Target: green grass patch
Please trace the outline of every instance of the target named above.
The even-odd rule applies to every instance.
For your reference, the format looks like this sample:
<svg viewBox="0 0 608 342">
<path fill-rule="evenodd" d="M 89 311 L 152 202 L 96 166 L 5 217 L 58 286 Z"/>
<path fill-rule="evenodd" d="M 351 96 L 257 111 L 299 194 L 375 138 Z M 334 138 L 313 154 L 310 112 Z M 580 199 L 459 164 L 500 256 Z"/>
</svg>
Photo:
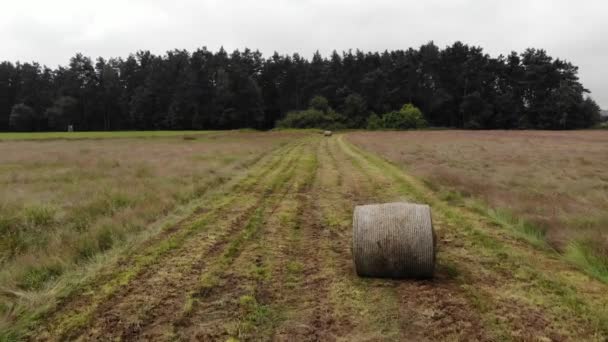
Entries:
<svg viewBox="0 0 608 342">
<path fill-rule="evenodd" d="M 19 284 L 19 288 L 26 290 L 38 290 L 42 288 L 47 281 L 53 280 L 60 276 L 63 271 L 63 266 L 57 263 L 53 263 L 48 265 L 34 266 L 30 266 L 24 273 Z"/>
<path fill-rule="evenodd" d="M 525 220 L 517 217 L 507 210 L 503 209 L 497 209 L 487 208 L 486 215 L 496 224 L 502 227 L 508 228 L 515 232 L 517 236 L 535 246 L 541 248 L 545 249 L 549 247 L 545 239 L 545 234 L 544 230 Z"/>
<path fill-rule="evenodd" d="M 55 220 L 55 209 L 49 206 L 45 205 L 38 205 L 34 206 L 26 207 L 23 211 L 24 225 L 35 228 L 38 227 L 46 227 L 51 225 Z"/>
<path fill-rule="evenodd" d="M 437 263 L 437 273 L 441 274 L 442 273 L 446 275 L 448 279 L 454 279 L 458 278 L 461 274 L 461 272 L 456 264 L 448 260 L 438 260 Z"/>
<path fill-rule="evenodd" d="M 439 198 L 444 201 L 451 205 L 456 206 L 463 206 L 464 204 L 464 197 L 460 192 L 448 190 L 444 190 L 444 191 L 439 192 Z"/>
<path fill-rule="evenodd" d="M 265 205 L 262 205 L 255 211 L 253 215 L 250 219 L 245 227 L 243 234 L 238 235 L 230 244 L 223 256 L 227 261 L 233 260 L 238 254 L 242 246 L 247 240 L 251 239 L 258 230 L 264 221 L 264 217 Z"/>
<path fill-rule="evenodd" d="M 174 137 L 178 136 L 191 137 L 195 138 L 200 135 L 205 135 L 219 132 L 217 131 L 94 131 L 86 132 L 10 132 L 0 133 L 0 140 L 34 140 L 57 139 L 97 139 L 120 138 L 145 138 L 168 137 Z"/>
<path fill-rule="evenodd" d="M 581 268 L 594 277 L 608 284 L 608 262 L 607 251 L 600 250 L 599 242 L 588 240 L 580 240 L 569 243 L 564 255 L 567 260 Z"/>
<path fill-rule="evenodd" d="M 273 327 L 278 325 L 282 318 L 279 311 L 274 309 L 272 306 L 259 303 L 255 297 L 251 295 L 244 295 L 239 298 L 239 313 L 241 317 L 237 331 L 238 331 L 238 338 L 243 337 L 254 336 L 258 337 L 263 336 Z"/>
<path fill-rule="evenodd" d="M 287 273 L 286 280 L 287 285 L 292 288 L 296 286 L 301 279 L 302 277 L 302 273 L 304 269 L 304 265 L 301 262 L 294 260 L 287 262 L 286 269 Z"/>
</svg>

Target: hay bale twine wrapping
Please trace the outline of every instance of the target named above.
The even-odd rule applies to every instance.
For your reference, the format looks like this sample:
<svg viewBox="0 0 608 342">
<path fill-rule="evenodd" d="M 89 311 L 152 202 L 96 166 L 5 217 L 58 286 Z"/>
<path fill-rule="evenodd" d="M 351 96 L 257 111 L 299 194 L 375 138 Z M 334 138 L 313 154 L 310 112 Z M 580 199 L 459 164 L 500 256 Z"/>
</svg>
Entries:
<svg viewBox="0 0 608 342">
<path fill-rule="evenodd" d="M 435 261 L 435 238 L 432 224 L 430 207 L 426 205 L 399 202 L 395 203 L 364 205 L 355 207 L 353 221 L 353 255 L 356 271 L 359 276 L 391 278 L 429 278 L 433 276 Z"/>
<path fill-rule="evenodd" d="M 327 130 L 323 132 L 324 136 L 328 137 L 332 136 L 332 131 Z"/>
</svg>

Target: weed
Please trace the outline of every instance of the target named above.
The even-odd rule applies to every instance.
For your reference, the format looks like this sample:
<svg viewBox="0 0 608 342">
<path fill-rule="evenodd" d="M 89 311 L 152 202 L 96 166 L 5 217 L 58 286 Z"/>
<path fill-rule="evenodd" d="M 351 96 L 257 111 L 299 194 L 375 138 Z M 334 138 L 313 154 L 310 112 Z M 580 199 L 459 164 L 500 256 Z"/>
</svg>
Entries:
<svg viewBox="0 0 608 342">
<path fill-rule="evenodd" d="M 47 282 L 55 279 L 62 274 L 63 270 L 62 265 L 54 263 L 56 264 L 43 265 L 39 266 L 31 266 L 26 270 L 19 283 L 19 288 L 26 290 L 38 290 L 42 288 L 45 284 Z"/>
<path fill-rule="evenodd" d="M 76 244 L 76 256 L 75 260 L 78 262 L 84 262 L 88 261 L 94 257 L 98 253 L 99 249 L 98 242 L 94 240 L 87 237 L 82 237 Z"/>
<path fill-rule="evenodd" d="M 0 235 L 3 239 L 0 239 L 0 263 L 3 259 L 7 259 L 11 258 L 26 247 L 26 243 L 23 239 L 22 231 L 19 228 L 19 219 L 15 216 L 8 216 L 11 215 L 2 213 L 0 216 Z"/>
<path fill-rule="evenodd" d="M 454 263 L 447 261 L 442 261 L 438 266 L 438 272 L 440 273 L 444 273 L 446 274 L 448 278 L 453 279 L 457 278 L 460 274 L 460 272 L 458 268 Z"/>
<path fill-rule="evenodd" d="M 504 209 L 495 209 L 487 208 L 486 213 L 493 221 L 496 224 L 502 227 L 511 229 L 516 232 L 519 237 L 528 242 L 540 248 L 547 248 L 547 244 L 545 238 L 545 231 L 521 218 L 518 218 L 508 211 Z"/>
<path fill-rule="evenodd" d="M 193 309 L 195 304 L 195 298 L 191 295 L 187 297 L 187 298 L 182 309 L 182 316 L 185 317 L 189 316 Z"/>
<path fill-rule="evenodd" d="M 45 205 L 36 205 L 25 208 L 23 214 L 25 227 L 26 226 L 34 228 L 47 227 L 54 223 L 55 213 L 55 209 L 49 206 Z"/>
<path fill-rule="evenodd" d="M 105 226 L 97 232 L 97 244 L 100 252 L 101 251 L 106 251 L 112 248 L 114 243 L 115 243 L 115 239 L 113 230 L 109 227 Z"/>
<path fill-rule="evenodd" d="M 294 274 L 296 275 L 301 273 L 304 267 L 304 266 L 301 262 L 297 261 L 290 261 L 287 265 L 287 271 L 292 274 Z"/>
<path fill-rule="evenodd" d="M 463 196 L 459 192 L 455 191 L 448 191 L 450 190 L 441 192 L 439 198 L 453 206 L 461 206 L 465 203 L 464 202 Z"/>
<path fill-rule="evenodd" d="M 569 261 L 583 269 L 588 273 L 597 278 L 605 282 L 608 282 L 608 260 L 606 251 L 602 249 L 604 247 L 596 240 L 580 240 L 571 242 L 568 246 L 565 253 L 565 258 Z"/>
<path fill-rule="evenodd" d="M 274 310 L 269 306 L 260 304 L 253 295 L 244 295 L 239 298 L 239 307 L 241 318 L 239 325 L 240 334 L 246 336 L 257 331 L 258 335 L 261 330 L 271 327 L 277 323 L 280 318 L 278 312 Z"/>
</svg>

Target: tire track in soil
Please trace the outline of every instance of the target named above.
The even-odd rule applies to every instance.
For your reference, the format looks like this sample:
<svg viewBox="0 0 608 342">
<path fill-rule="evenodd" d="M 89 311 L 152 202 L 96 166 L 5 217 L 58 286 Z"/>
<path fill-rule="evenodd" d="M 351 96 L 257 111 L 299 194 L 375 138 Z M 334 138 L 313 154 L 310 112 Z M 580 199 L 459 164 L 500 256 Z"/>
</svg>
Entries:
<svg viewBox="0 0 608 342">
<path fill-rule="evenodd" d="M 267 260 L 267 266 L 270 270 L 270 278 L 257 280 L 253 291 L 259 304 L 269 308 L 277 314 L 274 321 L 268 323 L 261 335 L 255 336 L 257 340 L 271 339 L 275 341 L 311 341 L 317 330 L 300 320 L 302 315 L 314 309 L 320 309 L 321 291 L 316 291 L 310 286 L 316 284 L 320 277 L 316 234 L 312 229 L 319 228 L 315 223 L 313 213 L 306 208 L 310 202 L 310 192 L 316 178 L 318 162 L 318 149 L 320 140 L 316 139 L 305 156 L 300 175 L 301 181 L 297 183 L 283 201 L 277 218 L 268 224 L 260 243 L 262 249 L 255 260 Z M 295 330 L 286 330 L 282 325 L 288 321 Z M 244 340 L 255 339 L 251 335 L 238 336 Z"/>
<path fill-rule="evenodd" d="M 296 212 L 293 222 L 285 223 L 275 222 L 266 228 L 263 238 L 265 246 L 280 246 L 256 257 L 248 256 L 253 260 L 264 260 L 270 257 L 269 263 L 272 267 L 272 280 L 258 281 L 254 286 L 255 299 L 261 304 L 268 306 L 280 312 L 281 318 L 278 326 L 272 326 L 269 331 L 254 337 L 246 334 L 237 336 L 244 340 L 305 341 L 333 341 L 347 334 L 354 324 L 346 319 L 346 315 L 342 314 L 338 320 L 329 293 L 333 282 L 340 277 L 333 269 L 334 265 L 328 260 L 337 258 L 332 248 L 347 252 L 347 240 L 341 240 L 339 249 L 330 242 L 338 236 L 325 227 L 318 202 L 324 189 L 319 179 L 325 178 L 327 169 L 335 168 L 335 163 L 327 160 L 327 140 L 323 139 L 323 144 L 319 140 L 314 152 L 315 166 L 310 172 L 303 176 L 305 180 L 292 192 L 284 205 L 294 207 Z M 298 267 L 296 276 L 289 267 Z M 334 185 L 341 183 L 338 176 Z M 341 254 L 340 259 L 349 258 Z M 326 148 L 321 151 L 322 144 Z"/>
<path fill-rule="evenodd" d="M 294 223 L 281 227 L 279 236 L 275 236 L 271 241 L 282 240 L 289 241 L 275 258 L 281 260 L 276 265 L 273 273 L 276 277 L 271 284 L 266 283 L 261 293 L 271 293 L 269 304 L 282 308 L 283 314 L 289 318 L 273 330 L 273 341 L 332 341 L 336 339 L 336 325 L 332 305 L 329 300 L 329 288 L 330 276 L 325 268 L 326 264 L 323 259 L 327 251 L 324 241 L 327 237 L 328 231 L 324 230 L 319 210 L 316 205 L 319 194 L 319 177 L 321 173 L 319 161 L 322 155 L 320 151 L 322 144 L 327 142 L 319 140 L 314 151 L 314 166 L 307 175 L 307 180 L 296 190 L 294 197 L 296 211 Z"/>
<path fill-rule="evenodd" d="M 140 278 L 134 280 L 125 292 L 114 297 L 100 308 L 101 315 L 95 318 L 97 322 L 86 337 L 85 340 L 104 339 L 119 334 L 121 340 L 147 339 L 159 339 L 165 334 L 161 331 L 157 332 L 155 326 L 160 325 L 173 321 L 177 316 L 176 312 L 183 307 L 187 290 L 195 286 L 198 278 L 206 268 L 207 259 L 212 259 L 218 256 L 228 243 L 226 238 L 237 232 L 248 220 L 255 210 L 258 201 L 232 220 L 227 231 L 219 237 L 208 236 L 190 240 L 198 244 L 189 243 L 187 251 L 181 252 L 177 255 L 170 256 L 171 261 L 147 269 Z M 194 263 L 190 264 L 192 255 L 201 255 Z M 220 220 L 228 220 L 232 213 L 228 213 L 225 217 L 221 217 Z M 214 240 L 218 241 L 209 245 Z M 136 322 L 131 320 L 137 318 Z"/>
<path fill-rule="evenodd" d="M 327 295 L 327 275 L 321 275 L 321 228 L 318 212 L 314 210 L 312 189 L 317 175 L 317 163 L 318 147 L 311 154 L 314 159 L 313 166 L 309 168 L 308 164 L 299 167 L 301 173 L 291 189 L 285 193 L 277 207 L 273 210 L 274 216 L 269 216 L 261 233 L 260 239 L 241 254 L 241 258 L 233 264 L 233 270 L 223 276 L 230 277 L 230 282 L 239 284 L 231 289 L 222 288 L 205 308 L 190 319 L 199 323 L 197 338 L 201 340 L 222 340 L 231 336 L 224 327 L 232 327 L 236 332 L 236 336 L 241 340 L 312 341 L 333 340 L 333 336 L 326 327 L 334 321 Z M 288 325 L 276 327 L 277 322 L 261 322 L 255 328 L 255 333 L 237 328 L 243 325 L 235 299 L 246 294 L 252 294 L 257 304 L 276 312 L 281 318 L 274 318 L 282 323 L 288 318 Z M 248 276 L 246 271 L 250 266 L 271 268 L 271 278 Z M 279 218 L 295 208 L 296 213 L 293 222 L 284 222 Z M 292 279 L 289 268 L 294 262 L 301 266 L 296 280 Z M 211 328 L 212 322 L 222 327 L 218 329 Z M 303 158 L 308 162 L 308 155 L 304 154 Z M 213 317 L 210 323 L 208 318 Z"/>
<path fill-rule="evenodd" d="M 124 340 L 142 339 L 146 340 L 163 338 L 166 333 L 162 328 L 174 321 L 183 307 L 189 290 L 195 288 L 201 275 L 206 269 L 207 260 L 212 260 L 221 254 L 229 242 L 229 238 L 233 236 L 249 221 L 256 210 L 271 196 L 274 189 L 254 190 L 250 195 L 260 197 L 252 204 L 247 206 L 242 213 L 232 210 L 220 214 L 215 223 L 219 235 L 199 234 L 192 238 L 174 254 L 168 256 L 161 262 L 149 268 L 139 278 L 132 281 L 124 292 L 115 296 L 101 307 L 96 321 L 85 340 L 106 339 L 110 337 L 119 337 Z M 296 164 L 297 158 L 290 153 L 281 159 L 283 164 L 268 173 L 270 181 L 288 171 Z M 222 225 L 228 221 L 227 229 Z M 235 215 L 237 219 L 229 219 Z"/>
<path fill-rule="evenodd" d="M 251 235 L 244 239 L 243 244 L 231 253 L 229 261 L 215 266 L 208 273 L 215 279 L 212 287 L 205 286 L 192 293 L 192 301 L 191 306 L 186 313 L 174 321 L 172 329 L 173 337 L 182 340 L 223 340 L 230 336 L 226 327 L 236 320 L 239 313 L 239 308 L 236 299 L 251 292 L 248 288 L 259 281 L 247 274 L 238 274 L 233 270 L 239 268 L 239 263 L 246 259 L 246 263 L 253 262 L 258 267 L 263 267 L 265 260 L 259 255 L 254 257 L 251 251 L 254 247 L 255 243 L 265 232 L 265 225 L 273 218 L 281 204 L 289 194 L 291 189 L 298 179 L 298 170 L 302 159 L 303 151 L 299 151 L 297 160 L 290 166 L 289 171 L 281 172 L 285 177 L 277 184 L 277 188 L 267 192 L 258 208 L 261 208 L 258 226 Z M 257 286 L 253 285 L 254 290 L 259 290 Z M 262 297 L 256 293 L 255 297 Z"/>
<path fill-rule="evenodd" d="M 319 305 L 308 319 L 317 330 L 313 336 L 315 341 L 325 341 L 329 336 L 333 340 L 337 340 L 349 335 L 352 330 L 358 323 L 351 318 L 348 312 L 336 305 L 332 292 L 341 282 L 348 282 L 350 286 L 358 287 L 358 284 L 352 284 L 354 273 L 352 264 L 350 229 L 351 222 L 350 214 L 355 203 L 364 202 L 368 197 L 369 190 L 365 185 L 346 165 L 342 155 L 335 150 L 336 137 L 324 140 L 323 150 L 320 154 L 320 165 L 317 177 L 319 181 L 315 185 L 312 196 L 312 201 L 306 204 L 311 211 L 309 215 L 313 216 L 320 227 L 316 227 L 318 251 L 317 256 L 326 274 L 323 283 L 317 284 L 319 291 L 323 294 L 317 298 Z M 346 213 L 346 217 L 337 216 L 329 225 L 330 220 L 326 216 L 328 211 L 323 209 L 323 203 L 327 198 L 330 203 L 330 210 L 336 213 Z"/>
<path fill-rule="evenodd" d="M 332 341 L 352 338 L 351 332 L 360 322 L 353 320 L 349 312 L 336 303 L 334 289 L 344 282 L 358 290 L 366 286 L 356 282 L 352 265 L 351 242 L 351 214 L 355 204 L 363 203 L 369 200 L 370 185 L 352 171 L 342 153 L 336 150 L 336 137 L 323 140 L 322 149 L 318 150 L 319 160 L 319 167 L 316 177 L 316 181 L 305 203 L 302 217 L 314 217 L 314 223 L 308 222 L 310 235 L 307 239 L 314 241 L 314 245 L 306 249 L 314 251 L 314 259 L 315 271 L 319 271 L 325 275 L 316 282 L 312 283 L 310 288 L 305 288 L 306 292 L 312 293 L 313 310 L 307 320 L 312 329 L 307 341 Z M 377 317 L 372 317 L 375 311 L 369 310 L 366 325 L 373 325 Z M 330 210 L 338 215 L 331 218 L 326 217 Z M 329 204 L 329 208 L 323 208 L 324 203 Z M 371 303 L 356 303 L 364 306 Z M 361 335 L 360 340 L 367 339 Z M 357 302 L 357 298 L 350 299 Z"/>
<path fill-rule="evenodd" d="M 279 275 L 270 288 L 272 292 L 281 294 L 273 299 L 275 305 L 282 308 L 289 318 L 275 330 L 273 341 L 331 341 L 355 338 L 366 340 L 350 333 L 360 322 L 352 319 L 351 312 L 343 310 L 335 305 L 331 291 L 345 282 L 359 290 L 362 284 L 351 284 L 354 278 L 349 250 L 351 241 L 348 237 L 349 223 L 341 223 L 339 228 L 328 226 L 321 203 L 331 196 L 332 210 L 350 214 L 353 200 L 363 198 L 369 191 L 360 180 L 353 177 L 352 170 L 347 168 L 342 157 L 337 158 L 330 147 L 334 145 L 333 139 L 323 139 L 316 150 L 318 165 L 313 182 L 296 193 L 298 212 L 295 227 L 301 236 L 286 248 L 281 256 L 285 261 L 279 265 Z M 302 274 L 296 283 L 290 282 L 285 265 L 295 261 L 302 265 Z M 384 317 L 371 317 L 363 315 L 362 319 L 373 321 L 380 320 Z M 373 309 L 367 312 L 373 314 Z M 368 326 L 374 323 L 366 322 Z M 346 221 L 350 222 L 350 216 Z"/>
<path fill-rule="evenodd" d="M 318 203 L 323 203 L 325 207 L 320 209 L 325 221 L 330 223 L 331 238 L 326 241 L 331 253 L 329 258 L 332 262 L 334 273 L 332 287 L 339 289 L 332 292 L 333 300 L 340 304 L 336 311 L 336 319 L 341 325 L 339 339 L 354 339 L 368 341 L 381 341 L 398 339 L 394 322 L 396 309 L 393 287 L 390 282 L 382 279 L 364 279 L 357 276 L 354 268 L 352 254 L 352 212 L 356 205 L 377 202 L 377 188 L 369 174 L 361 172 L 353 161 L 340 147 L 336 136 L 327 143 L 327 154 L 330 160 L 327 164 L 329 171 L 334 170 L 338 181 L 335 191 L 331 186 L 324 187 L 324 191 Z M 337 213 L 331 225 L 331 213 Z"/>
<path fill-rule="evenodd" d="M 157 311 L 165 311 L 164 302 L 169 301 L 175 302 L 184 287 L 180 283 L 183 277 L 190 277 L 203 271 L 203 257 L 191 264 L 188 270 L 189 261 L 206 247 L 211 246 L 208 252 L 213 253 L 221 248 L 227 235 L 212 235 L 220 232 L 208 232 L 204 230 L 185 235 L 183 239 L 190 237 L 187 244 L 163 254 L 156 264 L 146 267 L 128 283 L 120 288 L 92 311 L 93 327 L 89 326 L 89 331 L 80 336 L 81 339 L 106 339 L 110 336 L 126 338 L 137 335 L 148 322 L 159 316 Z M 263 198 L 266 193 L 258 188 L 268 181 L 269 175 L 276 174 L 293 164 L 294 155 L 293 151 L 300 146 L 302 142 L 296 142 L 284 147 L 279 148 L 271 154 L 270 160 L 259 165 L 260 169 L 249 171 L 247 176 L 232 187 L 238 189 L 248 200 L 240 204 L 245 212 L 241 213 L 230 206 L 237 203 L 239 198 L 222 203 L 214 210 L 205 213 L 207 219 L 206 226 L 211 225 L 213 220 L 225 223 L 235 230 L 255 209 L 255 204 L 251 199 L 258 197 Z M 68 313 L 87 309 L 93 299 L 89 298 L 76 298 L 75 303 L 71 303 Z M 74 331 L 68 331 L 61 335 L 51 333 L 47 335 L 73 339 L 84 331 L 82 327 Z M 121 303 L 129 303 L 129 299 L 138 295 L 140 300 L 132 300 L 131 311 L 126 314 L 120 306 Z M 128 321 L 127 318 L 144 317 L 144 321 Z M 172 227 L 170 233 L 183 233 L 178 229 Z M 174 261 L 174 265 L 166 265 L 167 260 Z M 168 272 L 178 276 L 172 280 Z M 144 311 L 137 308 L 150 308 L 150 312 Z M 290 160 L 286 164 L 284 156 L 289 156 Z M 237 216 L 231 221 L 226 219 L 231 216 Z M 127 267 L 130 263 L 126 261 L 122 267 Z M 281 162 L 285 166 L 276 169 Z M 137 259 L 136 255 L 131 259 Z"/>
</svg>

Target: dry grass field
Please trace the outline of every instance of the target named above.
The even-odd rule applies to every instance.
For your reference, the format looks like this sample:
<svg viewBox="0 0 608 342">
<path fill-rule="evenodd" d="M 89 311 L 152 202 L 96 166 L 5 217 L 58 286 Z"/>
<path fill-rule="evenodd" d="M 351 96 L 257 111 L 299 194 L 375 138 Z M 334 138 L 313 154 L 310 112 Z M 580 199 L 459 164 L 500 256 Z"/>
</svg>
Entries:
<svg viewBox="0 0 608 342">
<path fill-rule="evenodd" d="M 370 151 L 384 145 L 392 133 L 350 133 L 325 137 L 311 132 L 215 133 L 188 140 L 176 136 L 148 139 L 60 140 L 0 142 L 3 189 L 3 236 L 15 236 L 12 249 L 3 246 L 0 341 L 33 340 L 61 341 L 66 340 L 332 341 L 459 340 L 464 341 L 555 340 L 605 341 L 608 336 L 608 285 L 577 268 L 553 250 L 521 238 L 520 223 L 459 203 L 457 195 L 412 175 Z M 431 205 L 438 249 L 436 276 L 432 281 L 358 278 L 354 272 L 351 251 L 353 206 L 361 204 L 406 200 Z M 373 139 L 369 150 L 356 146 Z"/>
<path fill-rule="evenodd" d="M 525 220 L 519 224 L 524 237 L 539 243 L 546 242 L 595 275 L 608 281 L 608 131 L 590 131 L 560 132 L 538 131 L 438 131 L 357 133 L 349 135 L 349 140 L 364 148 L 379 154 L 403 167 L 409 172 L 426 180 L 427 184 L 437 190 L 443 190 L 446 198 L 457 204 L 476 206 L 475 200 L 480 200 L 490 208 L 482 208 L 500 220 L 514 221 Z"/>
<path fill-rule="evenodd" d="M 186 211 L 189 203 L 204 195 L 208 189 L 226 181 L 259 159 L 264 153 L 285 143 L 298 134 L 271 134 L 233 132 L 150 139 L 54 140 L 40 141 L 36 139 L 47 139 L 34 134 L 32 141 L 6 141 L 0 143 L 0 259 L 0 289 L 7 298 L 0 297 L 0 310 L 14 315 L 45 303 L 69 288 L 75 278 L 79 278 L 87 268 L 94 267 L 127 247 L 133 239 L 143 239 L 160 227 L 148 227 L 164 219 L 178 207 Z M 26 296 L 28 301 L 14 301 L 20 296 Z M 0 328 L 6 327 L 7 322 L 0 322 Z M 86 138 L 100 138 L 94 134 Z"/>
</svg>

